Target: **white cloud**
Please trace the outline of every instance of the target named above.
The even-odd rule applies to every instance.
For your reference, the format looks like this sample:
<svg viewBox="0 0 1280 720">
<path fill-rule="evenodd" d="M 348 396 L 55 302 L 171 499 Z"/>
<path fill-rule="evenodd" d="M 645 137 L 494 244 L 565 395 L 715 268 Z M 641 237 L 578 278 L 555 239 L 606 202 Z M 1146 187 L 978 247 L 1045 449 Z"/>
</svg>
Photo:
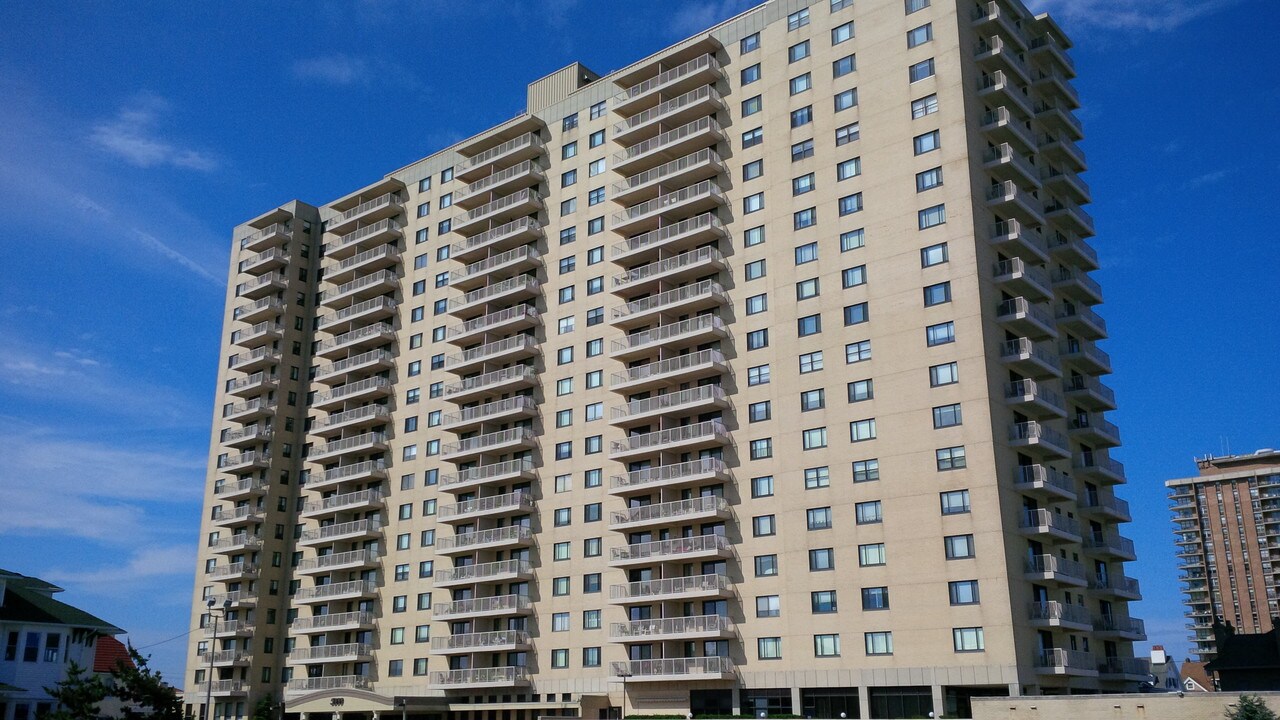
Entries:
<svg viewBox="0 0 1280 720">
<path fill-rule="evenodd" d="M 759 0 L 699 0 L 681 3 L 680 7 L 671 17 L 669 28 L 672 33 L 683 38 L 713 26 L 754 6 L 760 4 Z"/>
<path fill-rule="evenodd" d="M 113 562 L 95 569 L 77 569 L 52 568 L 41 573 L 44 579 L 59 585 L 74 586 L 80 590 L 101 596 L 120 597 L 137 593 L 141 587 L 153 588 L 159 579 L 193 574 L 196 560 L 195 544 L 191 541 L 171 546 L 151 545 L 138 548 L 126 562 Z M 190 598 L 184 595 L 182 605 L 188 605 Z"/>
<path fill-rule="evenodd" d="M 1075 28 L 1096 28 L 1125 31 L 1167 32 L 1173 30 L 1201 17 L 1238 3 L 1240 0 L 1031 0 L 1027 5 L 1034 13 L 1049 12 L 1070 32 Z"/>
<path fill-rule="evenodd" d="M 1220 169 L 1212 171 L 1190 178 L 1185 184 L 1185 189 L 1196 189 L 1219 182 L 1228 176 L 1231 171 L 1227 169 Z"/>
<path fill-rule="evenodd" d="M 380 86 L 412 89 L 419 87 L 420 83 L 414 74 L 400 65 L 382 60 L 339 53 L 297 59 L 289 69 L 295 79 L 306 82 L 316 82 L 341 87 L 359 86 L 364 87 Z"/>
<path fill-rule="evenodd" d="M 160 116 L 169 110 L 168 102 L 152 95 L 142 94 L 120 108 L 114 118 L 94 125 L 89 135 L 90 142 L 99 148 L 120 158 L 133 165 L 144 168 L 167 166 L 208 172 L 217 169 L 218 163 L 211 155 L 195 149 L 178 146 L 165 139 L 158 129 Z"/>
</svg>

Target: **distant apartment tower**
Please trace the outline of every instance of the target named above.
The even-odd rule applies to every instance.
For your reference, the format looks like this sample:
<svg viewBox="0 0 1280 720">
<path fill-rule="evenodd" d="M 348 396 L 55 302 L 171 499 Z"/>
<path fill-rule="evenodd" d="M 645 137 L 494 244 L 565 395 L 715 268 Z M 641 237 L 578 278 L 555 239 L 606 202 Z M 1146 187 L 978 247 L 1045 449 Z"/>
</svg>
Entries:
<svg viewBox="0 0 1280 720">
<path fill-rule="evenodd" d="M 1232 624 L 1239 633 L 1264 633 L 1273 629 L 1273 619 L 1280 611 L 1277 593 L 1280 550 L 1280 451 L 1265 448 L 1250 455 L 1207 456 L 1196 461 L 1200 475 L 1167 481 L 1175 528 L 1175 535 L 1194 653 L 1205 663 L 1217 656 L 1213 625 L 1216 618 Z"/>
<path fill-rule="evenodd" d="M 1015 2 L 774 0 L 602 78 L 576 63 L 529 86 L 527 112 L 318 208 L 292 201 L 236 228 L 193 620 L 186 696 L 212 695 L 212 717 L 242 717 L 264 696 L 310 718 L 388 713 L 463 718 L 760 712 L 832 717 L 963 716 L 975 695 L 1134 690 L 1149 668 L 1132 650 L 1144 627 L 1127 609 L 1140 593 L 1123 571 L 1135 549 L 1117 530 L 1130 514 L 1115 492 L 1125 472 L 1108 454 L 1119 442 L 1105 351 L 1092 234 L 1069 42 L 1053 20 Z"/>
</svg>

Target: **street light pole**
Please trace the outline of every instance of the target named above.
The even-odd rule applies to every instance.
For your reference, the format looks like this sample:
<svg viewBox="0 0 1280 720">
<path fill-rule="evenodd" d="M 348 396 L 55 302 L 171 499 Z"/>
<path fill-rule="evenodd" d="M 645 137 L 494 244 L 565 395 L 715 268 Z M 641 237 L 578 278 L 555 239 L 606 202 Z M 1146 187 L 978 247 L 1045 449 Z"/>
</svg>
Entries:
<svg viewBox="0 0 1280 720">
<path fill-rule="evenodd" d="M 206 690 L 206 701 L 202 715 L 202 720 L 209 720 L 212 713 L 212 706 L 211 701 L 213 681 L 213 668 L 215 650 L 217 643 L 218 625 L 220 616 L 224 618 L 231 605 L 231 598 L 226 598 L 220 611 L 215 608 L 215 599 L 211 596 L 207 601 L 208 614 L 213 618 L 213 625 L 212 640 L 209 646 L 208 653 L 209 659 L 208 664 Z"/>
<path fill-rule="evenodd" d="M 407 699 L 401 698 L 397 703 L 401 710 L 401 720 L 406 720 L 407 704 Z"/>
</svg>

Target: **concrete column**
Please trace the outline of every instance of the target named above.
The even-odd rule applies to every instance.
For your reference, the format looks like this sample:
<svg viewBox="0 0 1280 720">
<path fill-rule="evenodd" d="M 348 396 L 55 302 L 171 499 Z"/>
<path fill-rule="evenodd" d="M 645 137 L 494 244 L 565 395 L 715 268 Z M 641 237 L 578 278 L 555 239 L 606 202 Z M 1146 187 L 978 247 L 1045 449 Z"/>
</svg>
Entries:
<svg viewBox="0 0 1280 720">
<path fill-rule="evenodd" d="M 871 706 L 869 697 L 868 686 L 860 684 L 857 687 L 859 710 L 859 718 L 867 719 L 871 717 Z"/>
<path fill-rule="evenodd" d="M 799 687 L 792 686 L 791 693 L 792 713 L 794 714 L 803 716 L 803 708 L 801 690 Z"/>
<path fill-rule="evenodd" d="M 1008 692 L 1011 697 L 1018 696 L 1022 694 L 1020 685 L 1016 682 L 1008 683 Z"/>
<path fill-rule="evenodd" d="M 931 688 L 932 693 L 933 713 L 933 717 L 940 717 L 944 714 L 945 708 L 945 702 L 943 688 L 940 684 L 935 683 Z"/>
</svg>

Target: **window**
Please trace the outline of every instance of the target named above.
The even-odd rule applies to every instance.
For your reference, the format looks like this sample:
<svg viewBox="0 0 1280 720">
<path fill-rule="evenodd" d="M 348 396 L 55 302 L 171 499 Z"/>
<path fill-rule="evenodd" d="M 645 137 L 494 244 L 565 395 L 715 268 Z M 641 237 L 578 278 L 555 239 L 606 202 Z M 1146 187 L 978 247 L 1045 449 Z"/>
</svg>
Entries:
<svg viewBox="0 0 1280 720">
<path fill-rule="evenodd" d="M 948 560 L 957 559 L 966 559 L 975 557 L 975 550 L 972 534 L 964 534 L 944 537 L 944 543 L 945 555 Z"/>
<path fill-rule="evenodd" d="M 749 422 L 752 423 L 766 421 L 771 418 L 771 401 L 762 401 L 749 404 L 748 409 Z"/>
<path fill-rule="evenodd" d="M 576 211 L 576 198 L 569 198 L 569 199 L 562 201 L 560 205 L 560 215 L 562 216 L 570 214 Z"/>
<path fill-rule="evenodd" d="M 606 159 L 602 158 L 590 162 L 588 168 L 588 173 L 590 177 L 593 177 L 601 174 L 605 172 L 607 167 Z M 603 199 L 603 189 L 600 189 L 601 199 Z"/>
<path fill-rule="evenodd" d="M 585 421 L 590 422 L 597 421 L 603 419 L 603 403 L 598 402 L 590 404 L 585 407 Z"/>
<path fill-rule="evenodd" d="M 558 334 L 562 334 L 573 333 L 575 326 L 575 317 L 573 316 L 558 319 Z"/>
<path fill-rule="evenodd" d="M 748 297 L 745 302 L 745 309 L 746 315 L 752 315 L 767 311 L 767 294 L 760 294 L 754 296 Z"/>
<path fill-rule="evenodd" d="M 552 613 L 552 632 L 566 632 L 570 630 L 570 614 L 566 612 Z"/>
<path fill-rule="evenodd" d="M 820 388 L 802 392 L 800 396 L 800 404 L 802 412 L 807 412 L 819 410 L 825 407 L 825 390 Z"/>
<path fill-rule="evenodd" d="M 601 129 L 591 133 L 589 136 L 589 147 L 594 148 L 600 146 L 605 142 L 606 134 L 605 130 Z"/>
<path fill-rule="evenodd" d="M 935 66 L 933 57 L 928 59 L 914 64 L 909 67 L 909 78 L 912 83 L 919 81 L 932 76 L 935 74 Z"/>
<path fill-rule="evenodd" d="M 597 370 L 586 373 L 585 382 L 587 388 L 589 389 L 601 387 L 603 383 L 603 370 Z"/>
<path fill-rule="evenodd" d="M 917 136 L 913 137 L 914 154 L 918 156 L 936 150 L 940 148 L 940 131 L 934 130 Z"/>
<path fill-rule="evenodd" d="M 789 63 L 793 63 L 799 60 L 806 58 L 810 55 L 810 44 L 808 40 L 805 40 L 789 47 L 788 52 Z"/>
<path fill-rule="evenodd" d="M 803 450 L 809 450 L 827 447 L 827 431 L 825 427 L 804 430 L 802 436 Z"/>
<path fill-rule="evenodd" d="M 572 425 L 572 409 L 564 409 L 556 412 L 556 427 L 560 428 L 563 427 L 567 427 Z"/>
<path fill-rule="evenodd" d="M 938 110 L 938 101 L 936 93 L 912 101 L 911 108 L 911 114 L 913 119 L 919 119 L 928 115 L 935 114 Z"/>
<path fill-rule="evenodd" d="M 601 592 L 602 584 L 602 577 L 600 573 L 591 573 L 583 575 L 583 585 L 582 590 L 584 594 L 593 594 Z"/>
<path fill-rule="evenodd" d="M 577 142 L 573 141 L 565 144 L 562 147 L 562 159 L 568 159 L 577 156 Z"/>
<path fill-rule="evenodd" d="M 748 214 L 760 211 L 764 208 L 764 193 L 755 193 L 744 198 L 743 202 L 744 214 Z"/>
<path fill-rule="evenodd" d="M 868 304 L 865 302 L 843 307 L 844 324 L 847 326 L 863 323 L 868 320 Z"/>
<path fill-rule="evenodd" d="M 836 145 L 841 146 L 859 139 L 859 127 L 858 123 L 854 123 L 838 128 L 835 133 Z"/>
<path fill-rule="evenodd" d="M 557 396 L 561 396 L 573 393 L 573 378 L 564 378 L 557 381 L 557 393 L 556 391 Z"/>
<path fill-rule="evenodd" d="M 777 637 L 762 637 L 757 639 L 758 651 L 758 658 L 761 660 L 776 660 L 782 658 L 781 638 Z"/>
<path fill-rule="evenodd" d="M 924 296 L 924 306 L 929 307 L 950 302 L 951 300 L 951 291 L 949 282 L 944 282 L 925 287 L 923 290 Z"/>
<path fill-rule="evenodd" d="M 800 265 L 818 260 L 818 246 L 817 242 L 811 242 L 795 248 L 794 252 L 795 264 Z"/>
<path fill-rule="evenodd" d="M 962 514 L 970 512 L 969 491 L 967 490 L 948 491 L 940 493 L 941 513 L 943 515 Z"/>
<path fill-rule="evenodd" d="M 571 543 L 567 542 L 558 542 L 553 544 L 553 561 L 565 561 L 570 559 Z"/>
<path fill-rule="evenodd" d="M 933 325 L 926 327 L 926 338 L 928 346 L 935 346 L 955 342 L 954 324 L 951 320 L 946 322 Z"/>
<path fill-rule="evenodd" d="M 852 465 L 853 475 L 854 483 L 873 481 L 879 480 L 878 459 L 868 459 L 870 460 L 854 461 Z"/>
<path fill-rule="evenodd" d="M 757 50 L 760 46 L 760 38 L 758 32 L 743 38 L 740 42 L 740 54 L 745 54 Z"/>
<path fill-rule="evenodd" d="M 810 73 L 805 73 L 789 80 L 789 89 L 792 96 L 808 91 L 811 87 L 811 77 Z"/>
<path fill-rule="evenodd" d="M 588 236 L 602 233 L 604 230 L 604 221 L 603 217 L 589 219 L 587 223 Z M 592 264 L 589 257 L 588 264 Z"/>
<path fill-rule="evenodd" d="M 601 625 L 601 621 L 600 610 L 585 610 L 583 613 L 583 621 L 582 626 L 584 630 L 600 629 Z"/>
<path fill-rule="evenodd" d="M 926 247 L 921 249 L 921 263 L 922 267 L 929 267 L 948 262 L 949 258 L 948 244 L 946 242 Z"/>
<path fill-rule="evenodd" d="M 761 67 L 758 63 L 742 70 L 740 76 L 741 85 L 747 85 L 757 81 L 761 78 Z"/>
<path fill-rule="evenodd" d="M 576 241 L 576 227 L 569 227 L 561 230 L 559 236 L 559 241 L 560 245 L 565 245 L 570 244 Z"/>
<path fill-rule="evenodd" d="M 837 166 L 837 181 L 842 181 L 857 176 L 861 174 L 861 168 L 860 157 L 856 157 L 840 162 Z"/>
<path fill-rule="evenodd" d="M 934 429 L 962 425 L 962 415 L 960 403 L 956 403 L 935 407 L 933 409 Z"/>
<path fill-rule="evenodd" d="M 599 667 L 601 664 L 601 647 L 584 647 L 582 653 L 582 661 L 583 667 Z"/>
<path fill-rule="evenodd" d="M 787 16 L 787 23 L 788 31 L 793 31 L 809 24 L 810 20 L 809 8 L 805 8 Z"/>
<path fill-rule="evenodd" d="M 797 300 L 801 300 L 810 299 L 818 296 L 820 292 L 820 284 L 818 278 L 811 278 L 796 283 L 796 294 Z"/>
<path fill-rule="evenodd" d="M 953 629 L 953 641 L 955 652 L 981 652 L 985 650 L 985 646 L 983 628 L 979 627 L 969 627 L 967 628 L 957 628 Z"/>
<path fill-rule="evenodd" d="M 791 148 L 791 156 L 792 162 L 794 162 L 810 157 L 814 154 L 814 144 L 812 138 L 792 145 Z"/>
<path fill-rule="evenodd" d="M 816 657 L 836 657 L 840 656 L 840 638 L 839 634 L 820 634 L 814 636 L 814 652 Z"/>
<path fill-rule="evenodd" d="M 753 536 L 756 537 L 771 536 L 776 534 L 776 520 L 774 515 L 753 516 L 752 520 Z"/>
<path fill-rule="evenodd" d="M 881 587 L 869 587 L 861 589 L 862 609 L 866 611 L 883 610 L 890 609 L 888 587 L 879 586 Z"/>
<path fill-rule="evenodd" d="M 824 614 L 837 612 L 837 591 L 833 590 L 815 591 L 811 592 L 811 611 L 815 614 Z"/>
<path fill-rule="evenodd" d="M 806 337 L 812 335 L 821 333 L 821 318 L 820 314 L 814 314 L 797 319 L 797 331 L 799 337 Z"/>
<path fill-rule="evenodd" d="M 770 366 L 766 364 L 748 368 L 748 386 L 754 386 L 770 383 Z"/>
<path fill-rule="evenodd" d="M 826 465 L 821 467 L 807 468 L 804 471 L 805 490 L 829 487 L 830 481 L 829 469 Z"/>
<path fill-rule="evenodd" d="M 572 442 L 570 441 L 560 442 L 555 444 L 555 458 L 558 460 L 564 460 L 572 457 Z"/>
<path fill-rule="evenodd" d="M 866 361 L 871 359 L 871 340 L 864 340 L 850 343 L 845 346 L 846 356 L 846 363 L 849 364 Z"/>
<path fill-rule="evenodd" d="M 917 192 L 923 192 L 941 186 L 943 182 L 942 168 L 938 167 L 923 171 L 916 175 L 916 184 Z"/>
<path fill-rule="evenodd" d="M 929 367 L 931 388 L 943 385 L 952 384 L 958 382 L 958 365 L 955 361 Z"/>
<path fill-rule="evenodd" d="M 571 525 L 571 508 L 558 508 L 554 510 L 554 527 L 560 527 Z"/>
<path fill-rule="evenodd" d="M 815 177 L 813 173 L 809 173 L 792 179 L 792 190 L 793 196 L 804 194 L 815 190 Z"/>
<path fill-rule="evenodd" d="M 573 362 L 573 347 L 568 347 L 564 348 L 557 349 L 557 361 L 559 365 L 565 365 Z"/>
<path fill-rule="evenodd" d="M 853 0 L 830 0 L 830 12 L 833 14 L 838 11 L 848 7 L 852 7 L 853 3 Z"/>
<path fill-rule="evenodd" d="M 813 119 L 812 106 L 806 106 L 791 112 L 790 117 L 791 128 L 797 128 L 809 124 Z"/>
<path fill-rule="evenodd" d="M 810 549 L 808 553 L 809 563 L 809 568 L 810 572 L 829 571 L 834 570 L 834 550 L 831 548 Z"/>
<path fill-rule="evenodd" d="M 772 457 L 772 447 L 771 438 L 765 438 L 750 441 L 750 459 L 755 460 L 768 458 Z"/>
<path fill-rule="evenodd" d="M 849 382 L 847 386 L 848 401 L 851 403 L 871 400 L 874 396 L 872 379 L 866 379 Z"/>
<path fill-rule="evenodd" d="M 598 294 L 604 291 L 604 286 L 603 277 L 588 278 L 586 285 L 587 295 L 589 296 Z M 592 264 L 589 260 L 588 265 Z M 590 254 L 588 256 L 590 259 Z"/>
<path fill-rule="evenodd" d="M 416 210 L 418 218 L 424 217 L 429 215 L 430 211 L 430 202 L 425 202 L 418 205 Z"/>
<path fill-rule="evenodd" d="M 762 97 L 757 95 L 742 102 L 741 116 L 745 118 L 755 114 L 762 110 Z"/>
<path fill-rule="evenodd" d="M 848 22 L 831 29 L 831 44 L 834 46 L 850 40 L 854 37 L 854 22 Z"/>
<path fill-rule="evenodd" d="M 980 603 L 979 584 L 977 580 L 966 580 L 962 581 L 954 581 L 948 583 L 950 605 L 963 605 L 976 604 Z"/>
<path fill-rule="evenodd" d="M 762 476 L 753 478 L 751 480 L 752 497 L 757 498 L 774 496 L 774 480 L 772 476 Z"/>
<path fill-rule="evenodd" d="M 881 500 L 861 502 L 855 504 L 856 524 L 874 524 L 882 522 L 882 513 Z"/>
<path fill-rule="evenodd" d="M 553 584 L 552 588 L 553 592 L 553 596 L 567 596 L 570 591 L 570 579 L 567 575 L 566 576 L 553 578 Z"/>
<path fill-rule="evenodd" d="M 586 317 L 586 324 L 588 327 L 601 324 L 604 320 L 604 309 L 600 307 L 588 310 Z M 591 342 L 603 342 L 594 340 L 588 342 L 588 356 L 601 354 L 598 352 L 592 353 L 590 350 Z"/>
<path fill-rule="evenodd" d="M 810 531 L 830 529 L 833 524 L 831 507 L 823 507 L 821 508 L 811 508 L 806 511 L 807 523 L 807 527 Z"/>
<path fill-rule="evenodd" d="M 863 229 L 858 229 L 841 233 L 840 239 L 841 252 L 848 252 L 863 247 L 865 239 L 865 234 Z"/>
<path fill-rule="evenodd" d="M 865 265 L 860 265 L 855 267 L 845 269 L 842 273 L 842 285 L 845 289 L 865 284 L 866 282 L 866 272 Z"/>
<path fill-rule="evenodd" d="M 742 148 L 747 149 L 763 142 L 763 131 L 761 127 L 746 131 L 742 135 Z"/>
<path fill-rule="evenodd" d="M 607 103 L 603 101 L 590 105 L 589 112 L 589 119 L 593 120 L 603 117 L 607 114 Z"/>
<path fill-rule="evenodd" d="M 928 42 L 933 39 L 931 22 L 926 24 L 909 30 L 907 34 L 907 44 L 908 48 L 913 48 Z"/>
<path fill-rule="evenodd" d="M 766 261 L 763 259 L 751 262 L 745 264 L 745 278 L 747 281 L 764 277 L 766 274 Z"/>
<path fill-rule="evenodd" d="M 568 187 L 577 183 L 577 170 L 575 169 L 562 173 L 561 181 L 561 187 Z"/>
<path fill-rule="evenodd" d="M 755 576 L 759 577 L 774 576 L 778 575 L 777 555 L 762 555 L 754 557 L 754 566 Z"/>
<path fill-rule="evenodd" d="M 935 451 L 936 459 L 936 463 L 938 471 L 946 471 L 956 469 L 962 469 L 966 467 L 965 447 L 961 446 L 954 446 L 956 447 L 942 448 Z"/>
<path fill-rule="evenodd" d="M 839 214 L 841 217 L 860 212 L 863 208 L 862 193 L 857 193 L 842 197 L 838 200 Z"/>
<path fill-rule="evenodd" d="M 876 433 L 875 418 L 870 419 L 856 420 L 849 423 L 850 430 L 851 442 L 859 442 L 874 439 L 876 438 Z"/>
<path fill-rule="evenodd" d="M 768 346 L 768 328 L 747 332 L 747 351 L 755 350 L 764 348 Z"/>
<path fill-rule="evenodd" d="M 744 246 L 749 247 L 761 244 L 765 241 L 765 235 L 764 226 L 747 229 L 743 234 L 744 242 Z"/>
<path fill-rule="evenodd" d="M 393 677 L 398 677 L 403 675 L 403 665 L 404 661 L 400 658 L 395 660 L 390 660 L 388 664 L 388 676 Z"/>
<path fill-rule="evenodd" d="M 568 649 L 553 649 L 551 653 L 551 667 L 554 669 L 568 668 L 568 657 L 569 653 Z"/>
<path fill-rule="evenodd" d="M 590 248 L 587 253 L 587 265 L 589 266 L 603 262 L 603 246 L 599 247 Z M 604 218 L 597 218 L 598 221 L 602 222 Z"/>
<path fill-rule="evenodd" d="M 867 655 L 889 655 L 893 654 L 892 631 L 881 631 L 879 632 L 870 632 L 864 633 L 865 645 L 865 650 Z"/>
<path fill-rule="evenodd" d="M 780 597 L 776 595 L 769 595 L 765 596 L 756 596 L 756 617 L 762 618 L 775 617 L 780 617 Z"/>
<path fill-rule="evenodd" d="M 578 117 L 576 112 L 574 114 L 567 116 L 562 119 L 562 131 L 565 131 L 577 128 L 578 124 Z"/>
<path fill-rule="evenodd" d="M 905 6 L 906 14 L 911 14 L 927 7 L 930 5 L 930 0 L 905 0 Z"/>
<path fill-rule="evenodd" d="M 918 227 L 922 230 L 946 223 L 945 205 L 941 204 L 926 209 L 920 210 L 918 214 Z"/>
<path fill-rule="evenodd" d="M 833 77 L 838 78 L 856 71 L 856 62 L 855 55 L 851 54 L 832 62 L 833 70 Z"/>
<path fill-rule="evenodd" d="M 806 353 L 799 356 L 799 371 L 802 374 L 820 371 L 824 368 L 822 351 L 814 351 L 816 352 Z"/>
</svg>

